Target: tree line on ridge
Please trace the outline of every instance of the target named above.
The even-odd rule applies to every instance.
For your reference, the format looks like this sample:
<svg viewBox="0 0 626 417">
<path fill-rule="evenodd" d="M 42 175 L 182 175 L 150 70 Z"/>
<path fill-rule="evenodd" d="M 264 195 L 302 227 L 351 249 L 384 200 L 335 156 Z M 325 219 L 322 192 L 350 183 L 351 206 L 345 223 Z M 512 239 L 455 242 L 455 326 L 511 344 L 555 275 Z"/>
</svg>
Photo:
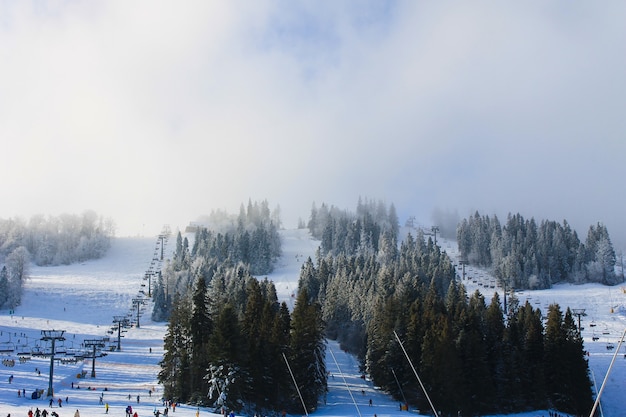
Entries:
<svg viewBox="0 0 626 417">
<path fill-rule="evenodd" d="M 607 285 L 615 285 L 624 281 L 624 275 L 615 273 L 616 255 L 606 226 L 600 223 L 590 226 L 584 243 L 566 221 L 561 224 L 554 221 L 543 220 L 538 224 L 533 218 L 526 220 L 519 214 L 509 214 L 506 223 L 502 225 L 497 216 L 482 216 L 477 212 L 472 216 L 462 220 L 457 229 L 457 241 L 462 257 L 470 263 L 492 270 L 498 281 L 509 288 L 526 289 L 546 289 L 557 283 L 566 282 L 577 284 L 591 282 L 597 282 Z"/>
<path fill-rule="evenodd" d="M 93 211 L 87 210 L 81 215 L 63 214 L 59 216 L 51 216 L 35 215 L 27 222 L 20 218 L 10 219 L 0 219 L 0 309 L 5 308 L 13 309 L 20 304 L 24 282 L 28 279 L 30 261 L 39 266 L 64 265 L 104 257 L 110 246 L 110 240 L 114 235 L 115 229 L 113 221 L 99 216 Z"/>
</svg>

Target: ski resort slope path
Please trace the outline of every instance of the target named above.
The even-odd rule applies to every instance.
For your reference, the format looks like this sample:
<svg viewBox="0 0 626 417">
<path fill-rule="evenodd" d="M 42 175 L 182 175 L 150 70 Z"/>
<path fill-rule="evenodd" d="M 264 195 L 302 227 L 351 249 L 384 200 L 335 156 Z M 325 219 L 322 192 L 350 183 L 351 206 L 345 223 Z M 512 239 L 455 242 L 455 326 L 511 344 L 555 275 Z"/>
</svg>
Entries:
<svg viewBox="0 0 626 417">
<path fill-rule="evenodd" d="M 14 360 L 14 366 L 0 365 L 0 416 L 26 416 L 29 409 L 54 410 L 62 417 L 73 416 L 77 408 L 82 417 L 106 415 L 104 404 L 109 403 L 109 415 L 121 416 L 128 404 L 142 417 L 152 415 L 156 409 L 163 411 L 162 389 L 157 380 L 167 324 L 150 321 L 151 302 L 141 305 L 138 312 L 132 301 L 144 298 L 142 291 L 146 290 L 145 273 L 154 262 L 155 238 L 116 238 L 106 258 L 73 265 L 53 267 L 31 267 L 31 278 L 26 284 L 22 304 L 10 315 L 8 310 L 0 310 L 0 358 L 7 364 Z M 614 352 L 606 349 L 609 344 L 615 345 L 625 326 L 624 317 L 626 294 L 619 288 L 586 285 L 582 286 L 558 286 L 551 290 L 522 293 L 518 295 L 522 303 L 527 299 L 545 312 L 545 306 L 553 302 L 574 308 L 586 308 L 588 313 L 583 319 L 585 344 L 590 353 L 590 366 L 597 380 L 601 384 Z M 327 367 L 330 374 L 328 391 L 312 417 L 357 416 L 379 417 L 417 415 L 417 410 L 401 411 L 400 404 L 374 386 L 361 372 L 356 358 L 342 351 L 335 342 L 328 341 Z M 306 229 L 281 231 L 283 252 L 275 271 L 266 277 L 275 283 L 279 299 L 293 308 L 300 268 L 309 257 L 313 260 L 319 242 L 313 241 Z M 50 358 L 18 354 L 46 348 L 46 342 L 41 340 L 43 330 L 63 331 L 64 340 L 57 341 L 56 352 L 66 351 L 63 361 L 54 361 L 54 400 L 62 399 L 62 406 L 49 407 L 49 397 L 31 399 L 34 390 L 48 391 Z M 623 396 L 626 373 L 626 361 L 621 351 L 603 396 L 603 411 L 605 416 L 626 416 L 626 401 Z M 104 350 L 106 356 L 72 362 L 70 353 L 81 349 L 82 342 L 109 337 Z M 120 351 L 109 350 L 117 341 L 117 332 L 112 331 L 113 317 L 125 317 L 135 322 L 134 326 L 120 335 Z M 493 291 L 478 285 L 479 278 L 486 281 L 490 279 L 483 271 L 469 269 L 478 279 L 465 281 L 470 293 L 479 288 L 489 300 Z M 175 412 L 177 417 L 214 416 L 208 409 L 180 405 Z M 520 417 L 548 416 L 548 410 L 516 415 Z M 454 256 L 454 243 L 443 242 L 442 247 Z M 171 253 L 174 240 L 170 239 L 165 258 Z"/>
</svg>

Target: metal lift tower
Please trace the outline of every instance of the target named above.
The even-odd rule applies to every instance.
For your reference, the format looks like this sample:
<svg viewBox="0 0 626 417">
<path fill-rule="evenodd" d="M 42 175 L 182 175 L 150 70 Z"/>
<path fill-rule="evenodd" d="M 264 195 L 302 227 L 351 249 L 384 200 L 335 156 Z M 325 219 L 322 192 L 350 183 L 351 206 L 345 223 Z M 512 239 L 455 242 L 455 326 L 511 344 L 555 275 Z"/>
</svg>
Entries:
<svg viewBox="0 0 626 417">
<path fill-rule="evenodd" d="M 48 389 L 47 396 L 53 396 L 53 377 L 55 354 L 55 343 L 57 340 L 61 341 L 65 340 L 64 334 L 66 330 L 41 330 L 42 336 L 41 341 L 51 341 L 50 361 L 49 378 L 49 384 Z"/>
</svg>

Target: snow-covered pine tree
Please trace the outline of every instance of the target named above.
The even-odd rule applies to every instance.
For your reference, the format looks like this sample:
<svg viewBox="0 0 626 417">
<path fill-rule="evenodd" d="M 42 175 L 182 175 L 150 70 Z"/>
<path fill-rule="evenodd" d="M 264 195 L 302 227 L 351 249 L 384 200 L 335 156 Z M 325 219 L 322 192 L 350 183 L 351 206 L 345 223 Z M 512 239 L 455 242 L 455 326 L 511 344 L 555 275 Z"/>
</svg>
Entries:
<svg viewBox="0 0 626 417">
<path fill-rule="evenodd" d="M 200 269 L 196 278 L 195 288 L 192 298 L 192 310 L 190 320 L 191 352 L 191 358 L 190 377 L 189 381 L 191 396 L 197 401 L 204 401 L 208 390 L 207 383 L 205 379 L 206 370 L 209 366 L 207 353 L 208 347 L 208 340 L 212 331 L 213 326 L 212 319 L 209 313 L 209 302 L 206 280 L 206 278 Z"/>
<path fill-rule="evenodd" d="M 8 272 L 4 264 L 0 270 L 0 309 L 8 308 L 9 291 Z"/>
<path fill-rule="evenodd" d="M 6 264 L 8 275 L 8 289 L 7 293 L 8 297 L 7 301 L 10 307 L 14 308 L 21 303 L 21 299 L 24 283 L 28 276 L 30 255 L 27 249 L 23 246 L 19 246 L 12 251 L 6 259 Z"/>
<path fill-rule="evenodd" d="M 185 391 L 186 383 L 188 377 L 190 358 L 190 352 L 188 348 L 190 345 L 190 337 L 189 320 L 191 316 L 191 304 L 188 299 L 182 298 L 176 293 L 173 303 L 173 310 L 170 316 L 168 327 L 164 341 L 164 356 L 160 363 L 161 369 L 158 375 L 158 379 L 164 388 L 164 398 L 166 398 L 178 401 L 188 398 Z"/>
<path fill-rule="evenodd" d="M 224 406 L 228 409 L 239 411 L 243 406 L 242 397 L 242 391 L 245 385 L 245 377 L 241 369 L 243 342 L 241 335 L 241 331 L 236 311 L 229 302 L 220 307 L 217 317 L 214 321 L 214 329 L 209 338 L 207 354 L 210 365 L 205 377 L 209 384 L 208 399 L 215 407 Z"/>
</svg>

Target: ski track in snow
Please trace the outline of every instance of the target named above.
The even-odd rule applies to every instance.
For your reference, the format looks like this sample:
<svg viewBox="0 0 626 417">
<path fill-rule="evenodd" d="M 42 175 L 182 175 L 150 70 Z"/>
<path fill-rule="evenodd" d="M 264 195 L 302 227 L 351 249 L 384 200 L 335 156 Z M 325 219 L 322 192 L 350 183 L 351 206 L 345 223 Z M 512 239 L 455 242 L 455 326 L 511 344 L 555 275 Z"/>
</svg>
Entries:
<svg viewBox="0 0 626 417">
<path fill-rule="evenodd" d="M 25 416 L 29 408 L 50 409 L 48 397 L 34 400 L 29 397 L 34 389 L 47 390 L 50 359 L 32 356 L 27 362 L 20 364 L 16 352 L 44 344 L 41 330 L 65 330 L 65 341 L 56 343 L 63 349 L 79 349 L 84 339 L 111 338 L 106 346 L 117 342 L 117 332 L 110 334 L 113 316 L 125 316 L 136 320 L 136 312 L 132 305 L 133 298 L 140 297 L 145 272 L 153 265 L 156 237 L 150 238 L 116 238 L 105 258 L 67 266 L 45 267 L 31 266 L 31 279 L 27 282 L 22 303 L 11 317 L 6 310 L 0 311 L 0 350 L 13 347 L 14 353 L 0 353 L 2 359 L 15 358 L 15 367 L 0 366 L 0 415 Z M 157 381 L 166 327 L 166 323 L 153 323 L 150 319 L 151 305 L 148 301 L 140 318 L 140 326 L 130 328 L 121 339 L 121 351 L 106 351 L 107 355 L 95 359 L 96 378 L 91 378 L 92 358 L 75 363 L 55 362 L 53 383 L 55 398 L 68 399 L 69 403 L 54 407 L 61 417 L 72 416 L 78 408 L 83 417 L 105 415 L 104 406 L 99 404 L 100 395 L 110 406 L 109 415 L 122 415 L 124 407 L 131 404 L 141 417 L 152 415 L 156 408 L 163 410 L 161 399 L 162 390 Z M 582 318 L 583 334 L 589 355 L 590 368 L 599 388 L 616 351 L 606 349 L 611 345 L 616 347 L 626 325 L 626 294 L 622 288 L 588 284 L 583 286 L 559 285 L 549 290 L 520 292 L 517 296 L 522 304 L 527 300 L 545 313 L 549 304 L 558 302 L 564 311 L 566 307 L 586 309 L 587 316 Z M 336 342 L 328 341 L 327 368 L 330 373 L 328 393 L 312 416 L 392 416 L 417 415 L 417 410 L 400 411 L 399 402 L 379 390 L 366 378 L 362 378 L 357 359 L 341 350 Z M 310 256 L 313 260 L 318 243 L 312 240 L 306 229 L 281 231 L 283 242 L 283 254 L 274 272 L 267 276 L 276 286 L 278 297 L 292 308 L 301 267 Z M 603 394 L 602 409 L 605 416 L 626 416 L 626 400 L 623 395 L 626 384 L 626 349 L 622 347 Z M 495 291 L 503 292 L 498 288 L 488 288 L 493 278 L 483 271 L 466 266 L 466 284 L 468 295 L 479 289 L 488 302 Z M 196 416 L 196 407 L 180 405 L 174 415 L 180 417 Z M 458 256 L 455 243 L 441 239 L 438 243 L 454 259 Z M 539 411 L 517 414 L 518 417 L 548 416 L 548 411 Z M 170 254 L 174 245 L 172 235 L 166 248 Z M 206 409 L 200 409 L 200 415 L 214 415 Z M 26 391 L 26 398 L 17 395 L 17 389 Z M 85 379 L 76 377 L 86 371 Z M 12 383 L 7 382 L 10 375 L 14 377 Z"/>
</svg>

